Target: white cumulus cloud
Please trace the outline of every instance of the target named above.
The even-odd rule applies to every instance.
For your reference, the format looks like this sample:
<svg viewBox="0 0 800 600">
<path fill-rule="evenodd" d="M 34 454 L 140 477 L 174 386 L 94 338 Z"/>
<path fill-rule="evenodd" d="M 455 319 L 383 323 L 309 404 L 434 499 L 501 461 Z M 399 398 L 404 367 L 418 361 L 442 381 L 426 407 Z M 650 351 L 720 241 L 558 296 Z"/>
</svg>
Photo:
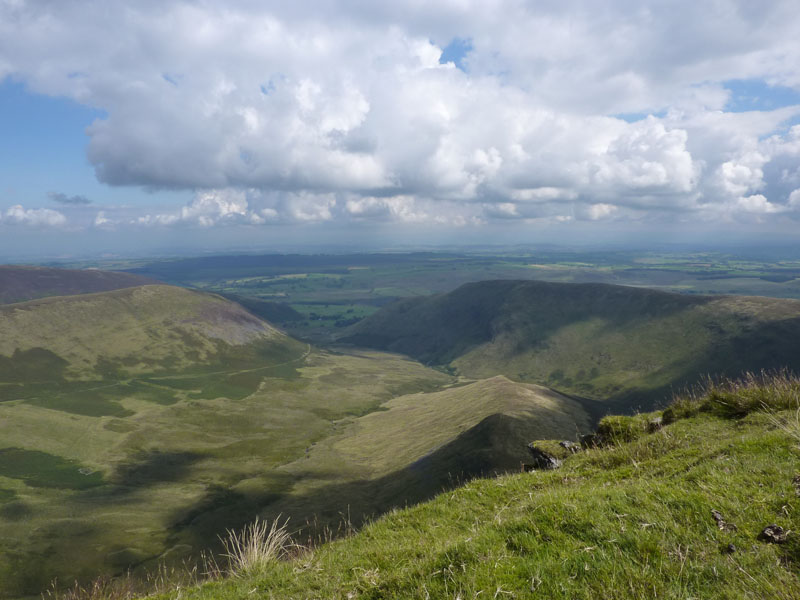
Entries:
<svg viewBox="0 0 800 600">
<path fill-rule="evenodd" d="M 0 77 L 13 76 L 34 92 L 65 97 L 105 111 L 88 129 L 88 156 L 100 181 L 111 185 L 194 191 L 195 198 L 178 210 L 157 209 L 126 220 L 145 225 L 201 227 L 377 219 L 411 223 L 478 224 L 491 219 L 605 220 L 647 214 L 673 219 L 676 215 L 783 214 L 800 182 L 800 128 L 784 129 L 785 123 L 800 113 L 800 106 L 732 113 L 730 79 L 800 90 L 800 12 L 793 0 L 644 3 L 621 0 L 602 4 L 588 0 L 528 3 L 513 0 L 382 3 L 333 0 L 306 7 L 285 2 L 148 0 L 135 3 L 107 0 L 100 11 L 92 1 L 36 2 L 0 0 Z M 456 37 L 470 41 L 463 68 L 439 63 L 443 48 Z M 99 212 L 94 225 L 107 227 L 110 218 Z"/>
<path fill-rule="evenodd" d="M 0 223 L 8 225 L 18 225 L 34 227 L 60 227 L 66 225 L 67 221 L 65 215 L 55 210 L 43 208 L 26 209 L 21 205 L 14 205 L 7 209 L 0 219 Z"/>
</svg>

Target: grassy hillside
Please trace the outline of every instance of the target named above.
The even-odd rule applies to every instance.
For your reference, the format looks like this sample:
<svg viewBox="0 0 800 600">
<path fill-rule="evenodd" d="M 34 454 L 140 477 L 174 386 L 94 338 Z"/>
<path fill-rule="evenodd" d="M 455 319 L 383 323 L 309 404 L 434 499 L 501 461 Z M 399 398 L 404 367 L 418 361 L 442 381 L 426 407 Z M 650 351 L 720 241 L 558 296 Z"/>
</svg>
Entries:
<svg viewBox="0 0 800 600">
<path fill-rule="evenodd" d="M 17 383 L 33 383 L 58 379 L 65 381 L 107 379 L 149 373 L 173 372 L 236 360 L 248 364 L 253 361 L 278 363 L 301 353 L 306 346 L 294 341 L 234 303 L 216 296 L 169 286 L 149 285 L 101 293 L 42 299 L 0 306 L 0 373 L 4 382 L 11 383 L 11 394 Z"/>
<path fill-rule="evenodd" d="M 426 498 L 471 476 L 518 468 L 528 438 L 545 433 L 569 436 L 589 423 L 579 404 L 543 388 L 515 383 L 501 377 L 478 382 L 461 380 L 398 355 L 372 351 L 326 352 L 293 340 L 234 303 L 214 295 L 159 285 L 25 302 L 0 306 L 0 598 L 17 598 L 42 592 L 56 576 L 61 582 L 86 581 L 98 575 L 148 571 L 164 560 L 172 565 L 216 546 L 218 535 L 245 522 L 255 513 L 291 515 L 296 523 L 310 522 L 306 535 L 315 535 L 349 511 L 353 522 Z"/>
<path fill-rule="evenodd" d="M 365 478 L 383 475 L 425 459 L 433 452 L 493 415 L 502 414 L 527 426 L 511 439 L 502 441 L 505 448 L 495 447 L 493 451 L 504 455 L 505 461 L 495 459 L 492 466 L 517 468 L 528 457 L 524 442 L 517 448 L 517 442 L 547 435 L 573 438 L 576 430 L 586 431 L 590 428 L 587 416 L 577 403 L 548 389 L 533 385 L 517 384 L 500 375 L 494 378 L 449 388 L 439 392 L 401 396 L 384 403 L 381 410 L 361 417 L 339 436 L 330 438 L 324 443 L 326 459 L 353 464 Z M 312 451 L 310 463 L 314 463 L 316 453 Z M 464 447 L 465 454 L 473 449 Z"/>
<path fill-rule="evenodd" d="M 0 265 L 0 304 L 20 302 L 44 297 L 72 295 L 106 291 L 155 283 L 155 280 L 145 276 L 129 273 L 104 271 L 93 269 L 80 270 L 74 269 L 63 269 L 29 266 L 12 266 Z"/>
<path fill-rule="evenodd" d="M 566 284 L 526 281 L 491 281 L 465 285 L 448 294 L 404 300 L 387 307 L 350 328 L 342 341 L 404 353 L 430 364 L 449 365 L 456 373 L 483 378 L 503 374 L 514 380 L 542 384 L 582 396 L 607 401 L 612 405 L 649 407 L 676 389 L 696 381 L 706 373 L 738 374 L 745 370 L 800 366 L 800 301 L 738 296 L 713 297 L 680 295 L 645 289 L 599 284 Z"/>
<path fill-rule="evenodd" d="M 752 381 L 713 388 L 695 398 L 682 398 L 663 416 L 667 426 L 649 433 L 644 425 L 655 416 L 611 418 L 600 426 L 607 436 L 605 446 L 565 457 L 563 468 L 474 481 L 424 504 L 387 515 L 351 537 L 312 549 L 295 549 L 287 560 L 256 562 L 230 578 L 164 595 L 172 599 L 225 600 L 255 596 L 269 599 L 314 598 L 522 598 L 627 599 L 662 598 L 791 599 L 800 597 L 800 524 L 797 513 L 800 485 L 797 468 L 800 451 L 800 381 L 782 378 L 775 381 Z M 769 543 L 760 533 L 771 524 L 790 532 L 782 543 Z"/>
<path fill-rule="evenodd" d="M 81 390 L 37 391 L 36 397 L 0 402 L 0 598 L 35 596 L 57 578 L 63 583 L 102 575 L 153 569 L 159 561 L 179 562 L 213 546 L 227 527 L 236 527 L 260 509 L 280 513 L 286 505 L 298 504 L 297 522 L 332 506 L 325 489 L 305 489 L 293 495 L 298 478 L 281 467 L 304 458 L 305 450 L 396 395 L 435 389 L 452 379 L 404 358 L 383 353 L 333 354 L 310 349 L 279 369 L 233 366 L 229 370 L 136 377 L 103 384 L 89 383 Z M 358 488 L 340 485 L 341 503 L 334 512 L 336 516 L 362 501 Z M 327 482 L 348 481 L 333 466 L 325 475 Z"/>
<path fill-rule="evenodd" d="M 237 303 L 244 307 L 253 314 L 269 322 L 278 324 L 291 323 L 295 322 L 304 318 L 302 314 L 298 312 L 288 305 L 276 302 L 268 301 L 253 297 L 227 293 L 218 294 Z"/>
<path fill-rule="evenodd" d="M 577 431 L 586 432 L 590 426 L 588 414 L 572 400 L 539 386 L 515 384 L 502 376 L 486 380 L 451 386 L 441 391 L 402 395 L 380 405 L 380 409 L 353 420 L 340 422 L 332 435 L 310 447 L 304 457 L 281 468 L 296 480 L 291 495 L 273 507 L 272 514 L 279 512 L 302 520 L 313 515 L 328 522 L 339 520 L 344 507 L 348 508 L 351 521 L 356 523 L 395 507 L 422 500 L 473 477 L 517 470 L 528 458 L 527 441 L 543 435 L 574 438 Z"/>
</svg>

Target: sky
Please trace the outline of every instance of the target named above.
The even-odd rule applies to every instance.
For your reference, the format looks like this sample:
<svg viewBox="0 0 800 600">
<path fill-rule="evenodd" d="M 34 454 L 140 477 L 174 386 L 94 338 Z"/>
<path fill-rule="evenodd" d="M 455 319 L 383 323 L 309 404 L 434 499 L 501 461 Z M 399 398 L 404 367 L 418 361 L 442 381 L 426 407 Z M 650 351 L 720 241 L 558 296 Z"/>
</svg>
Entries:
<svg viewBox="0 0 800 600">
<path fill-rule="evenodd" d="M 800 242 L 800 14 L 796 0 L 543 1 L 497 0 L 272 2 L 263 0 L 103 0 L 0 0 L 0 260 L 23 256 L 60 256 L 336 245 L 374 247 L 418 244 L 659 241 Z"/>
</svg>

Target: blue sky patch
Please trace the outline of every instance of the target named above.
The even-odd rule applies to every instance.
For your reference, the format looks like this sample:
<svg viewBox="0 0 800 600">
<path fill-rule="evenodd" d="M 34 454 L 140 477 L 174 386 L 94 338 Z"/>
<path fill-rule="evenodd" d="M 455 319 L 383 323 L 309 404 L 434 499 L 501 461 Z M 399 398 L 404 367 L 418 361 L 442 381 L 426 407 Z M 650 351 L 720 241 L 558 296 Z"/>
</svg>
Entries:
<svg viewBox="0 0 800 600">
<path fill-rule="evenodd" d="M 474 48 L 471 40 L 467 38 L 460 38 L 456 37 L 443 49 L 439 62 L 444 65 L 449 62 L 453 62 L 457 68 L 465 72 L 467 70 L 464 63 L 465 56 Z"/>
<path fill-rule="evenodd" d="M 738 79 L 724 82 L 723 86 L 731 92 L 730 98 L 725 108 L 726 111 L 735 112 L 758 111 L 769 111 L 788 106 L 800 104 L 800 92 L 791 88 L 780 86 L 771 86 L 761 79 Z"/>
<path fill-rule="evenodd" d="M 637 122 L 645 119 L 649 116 L 654 116 L 660 118 L 662 118 L 666 115 L 666 111 L 660 111 L 655 113 L 650 112 L 630 113 L 621 113 L 610 115 L 614 118 L 620 119 L 625 121 L 631 123 Z"/>
<path fill-rule="evenodd" d="M 93 167 L 86 158 L 86 149 L 89 139 L 85 130 L 93 121 L 108 117 L 106 112 L 84 106 L 66 98 L 53 97 L 29 92 L 23 83 L 9 79 L 0 81 L 0 211 L 13 204 L 22 204 L 28 207 L 44 206 L 61 210 L 65 206 L 52 202 L 50 193 L 85 196 L 95 204 L 141 202 L 143 194 L 139 189 L 110 187 L 97 181 Z M 172 193 L 159 193 L 160 202 L 179 204 L 192 197 L 190 190 Z"/>
</svg>

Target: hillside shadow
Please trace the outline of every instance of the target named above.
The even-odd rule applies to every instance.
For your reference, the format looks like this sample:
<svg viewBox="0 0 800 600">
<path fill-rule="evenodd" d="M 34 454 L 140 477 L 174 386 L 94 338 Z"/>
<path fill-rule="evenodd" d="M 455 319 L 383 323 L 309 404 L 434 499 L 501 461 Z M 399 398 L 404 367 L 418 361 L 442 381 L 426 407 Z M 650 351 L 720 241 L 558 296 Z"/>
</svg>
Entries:
<svg viewBox="0 0 800 600">
<path fill-rule="evenodd" d="M 707 303 L 715 299 L 710 296 L 673 294 L 656 290 L 597 283 L 572 284 L 538 281 L 495 280 L 466 284 L 450 293 L 429 297 L 404 299 L 357 324 L 341 338 L 338 342 L 402 353 L 428 364 L 445 364 L 504 333 L 511 334 L 518 342 L 517 352 L 544 346 L 549 338 L 562 328 L 575 323 L 597 318 L 604 320 L 613 328 L 619 328 L 637 319 L 669 316 L 691 307 Z"/>
<path fill-rule="evenodd" d="M 610 396 L 602 403 L 606 414 L 644 412 L 664 408 L 669 405 L 675 394 L 679 394 L 702 383 L 707 378 L 739 378 L 749 372 L 756 373 L 786 369 L 800 374 L 800 317 L 761 323 L 744 330 L 740 334 L 725 338 L 721 330 L 703 353 L 666 365 L 663 370 L 676 374 L 668 384 L 645 390 L 633 390 Z M 591 404 L 584 404 L 587 410 Z"/>
<path fill-rule="evenodd" d="M 221 551 L 218 537 L 228 529 L 238 529 L 258 516 L 267 519 L 288 519 L 296 540 L 304 544 L 315 544 L 360 526 L 393 509 L 406 507 L 422 502 L 475 478 L 519 471 L 528 453 L 526 446 L 530 440 L 525 436 L 525 419 L 498 414 L 488 417 L 450 442 L 403 468 L 378 478 L 324 483 L 319 473 L 298 473 L 298 482 L 319 482 L 309 493 L 298 495 L 290 494 L 291 478 L 276 482 L 279 488 L 260 494 L 231 494 L 220 489 L 210 490 L 205 497 L 171 516 L 171 543 L 190 545 L 195 553 L 203 549 Z"/>
<path fill-rule="evenodd" d="M 192 465 L 204 458 L 202 454 L 190 452 L 166 452 L 154 450 L 140 452 L 127 462 L 117 465 L 109 479 L 118 493 L 129 489 L 136 489 L 149 485 L 153 485 L 158 483 L 183 480 L 188 476 Z"/>
</svg>

